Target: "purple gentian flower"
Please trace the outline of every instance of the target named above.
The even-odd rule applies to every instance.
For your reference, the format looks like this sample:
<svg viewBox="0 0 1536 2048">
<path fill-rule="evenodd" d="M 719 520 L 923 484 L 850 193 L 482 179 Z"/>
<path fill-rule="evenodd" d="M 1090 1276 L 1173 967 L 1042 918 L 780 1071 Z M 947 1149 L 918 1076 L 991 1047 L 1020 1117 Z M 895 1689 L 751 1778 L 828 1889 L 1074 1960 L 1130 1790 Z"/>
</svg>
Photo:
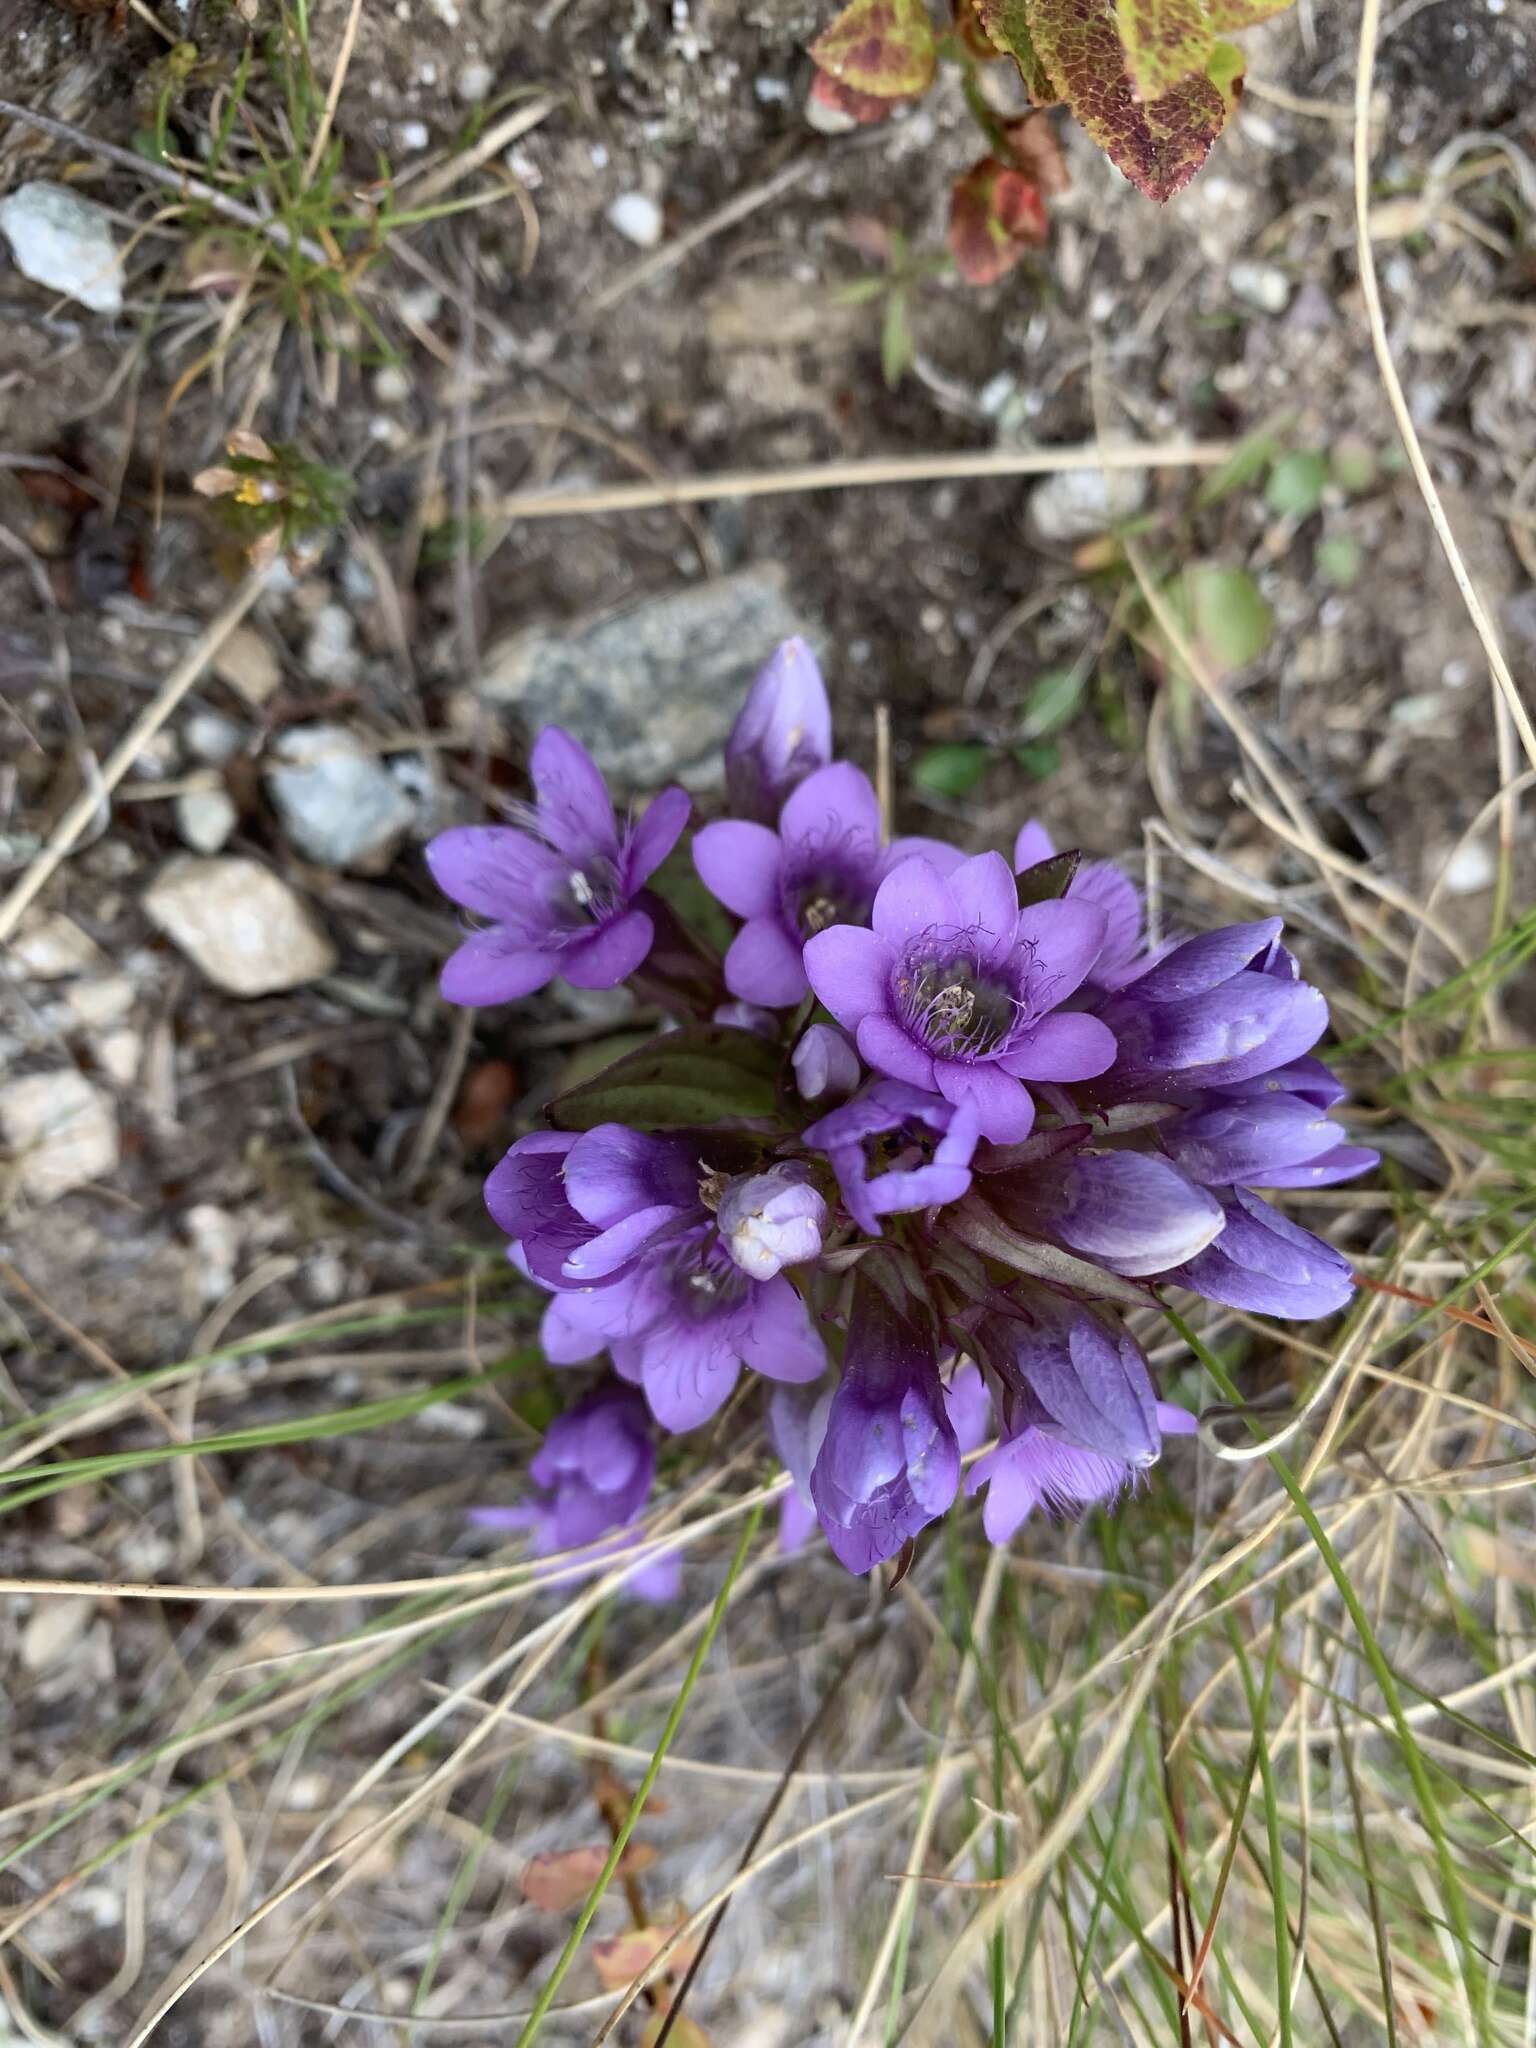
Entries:
<svg viewBox="0 0 1536 2048">
<path fill-rule="evenodd" d="M 553 1420 L 528 1470 L 539 1495 L 513 1507 L 471 1509 L 469 1519 L 479 1527 L 499 1531 L 529 1530 L 533 1554 L 544 1557 L 593 1545 L 615 1530 L 627 1537 L 650 1492 L 655 1470 L 655 1450 L 644 1402 L 630 1389 L 610 1382 Z M 628 1577 L 625 1589 L 652 1601 L 675 1596 L 681 1569 L 675 1553 L 657 1557 Z"/>
<path fill-rule="evenodd" d="M 744 1365 L 776 1381 L 804 1382 L 817 1378 L 826 1367 L 826 1353 L 803 1298 L 783 1275 L 755 1282 L 735 1263 L 715 1222 L 700 1205 L 699 1219 L 662 1236 L 628 1267 L 604 1284 L 554 1295 L 546 1310 L 541 1331 L 545 1354 L 552 1364 L 582 1363 L 607 1348 L 620 1376 L 642 1386 L 655 1418 L 668 1430 L 686 1431 L 709 1419 L 725 1403 Z"/>
<path fill-rule="evenodd" d="M 825 1437 L 829 1412 L 835 1389 L 830 1380 L 813 1385 L 777 1386 L 770 1397 L 768 1413 L 770 1435 L 780 1459 L 793 1483 L 781 1502 L 779 1539 L 781 1551 L 788 1553 L 799 1549 L 818 1525 L 815 1505 L 810 1490 L 811 1474 Z"/>
<path fill-rule="evenodd" d="M 567 732 L 552 726 L 538 735 L 529 765 L 536 798 L 523 827 L 477 826 L 452 828 L 434 838 L 425 851 L 435 882 L 450 899 L 491 922 L 467 938 L 442 969 L 442 992 L 449 1001 L 471 1006 L 498 1004 L 531 994 L 558 975 L 579 988 L 610 988 L 627 979 L 647 958 L 654 936 L 652 918 L 633 901 L 678 840 L 687 822 L 691 803 L 680 787 L 663 790 L 638 820 L 619 826 L 604 782 L 587 752 Z"/>
<path fill-rule="evenodd" d="M 1142 909 L 1140 893 L 1119 868 L 1106 861 L 1080 863 L 1065 893 L 1069 900 L 1093 904 L 1105 913 L 1105 935 L 1090 977 L 1095 986 L 1115 988 L 1142 955 Z M 1020 829 L 1015 842 L 1013 865 L 1017 875 L 1053 857 L 1057 850 L 1049 834 L 1039 822 L 1031 819 Z"/>
<path fill-rule="evenodd" d="M 862 1057 L 882 1072 L 919 1089 L 936 1090 L 951 1103 L 974 1102 L 982 1136 L 1004 1144 L 1027 1137 L 1035 1111 L 1024 1081 L 1074 1081 L 1103 1072 L 1115 1058 L 1114 1036 L 1098 1018 L 1058 1008 L 1085 980 L 1102 946 L 1107 921 L 1102 910 L 1089 904 L 1057 899 L 1019 908 L 1013 874 L 1000 854 L 986 854 L 963 862 L 946 877 L 923 856 L 904 860 L 881 884 L 873 906 L 871 931 L 840 924 L 811 938 L 803 956 L 812 987 L 840 1024 L 853 1031 Z"/>
<path fill-rule="evenodd" d="M 1009 1432 L 994 1450 L 976 1461 L 967 1480 L 968 1494 L 988 1486 L 983 1526 L 991 1542 L 1005 1543 L 1031 1511 L 1042 1505 L 1053 1514 L 1071 1514 L 1093 1503 L 1110 1501 L 1133 1484 L 1160 1456 L 1163 1434 L 1192 1430 L 1194 1418 L 1157 1398 L 1144 1355 L 1129 1334 L 1086 1309 L 1040 1297 L 1031 1322 L 989 1316 L 984 1329 L 988 1351 L 1009 1385 Z"/>
<path fill-rule="evenodd" d="M 898 841 L 887 849 L 883 844 L 879 803 L 869 778 L 848 762 L 835 762 L 817 770 L 792 791 L 780 811 L 777 831 L 744 819 L 727 819 L 705 826 L 695 837 L 692 854 L 701 879 L 722 904 L 745 921 L 725 956 L 725 979 L 732 994 L 753 1003 L 781 1008 L 801 1001 L 809 990 L 801 955 L 806 939 L 830 926 L 865 922 L 884 874 L 919 848 L 943 866 L 960 857 L 933 841 Z"/>
<path fill-rule="evenodd" d="M 687 1143 L 606 1124 L 579 1135 L 539 1131 L 517 1141 L 489 1176 L 484 1196 L 492 1217 L 517 1245 L 520 1264 L 532 1277 L 553 1290 L 583 1287 L 610 1279 L 661 1234 L 694 1217 L 699 1205 L 699 1172 Z"/>
<path fill-rule="evenodd" d="M 1271 919 L 1226 928 L 1182 942 L 1127 981 L 1096 1010 L 1118 1041 L 1115 1062 L 1083 1093 L 1099 1105 L 1159 1098 L 1201 1087 L 1231 1087 L 1287 1065 L 1309 1050 L 1327 1026 L 1327 1007 L 1319 990 L 1294 978 L 1294 963 L 1278 944 L 1281 920 Z"/>
<path fill-rule="evenodd" d="M 959 1484 L 960 1454 L 955 1430 L 947 1415 L 933 1342 L 918 1325 L 897 1311 L 875 1280 L 857 1271 L 842 1375 L 829 1411 L 826 1433 L 811 1475 L 810 1490 L 830 1546 L 847 1569 L 861 1574 L 891 1556 L 950 1505 Z"/>
<path fill-rule="evenodd" d="M 975 1363 L 968 1360 L 959 1365 L 944 1388 L 944 1401 L 946 1413 L 956 1435 L 959 1451 L 964 1455 L 980 1448 L 992 1433 L 993 1425 L 992 1397 L 982 1373 Z"/>
<path fill-rule="evenodd" d="M 814 653 L 802 638 L 794 637 L 781 644 L 755 679 L 724 748 L 727 791 L 731 807 L 740 817 L 771 825 L 792 789 L 831 759 L 831 711 L 825 687 Z"/>
<path fill-rule="evenodd" d="M 881 1216 L 938 1207 L 963 1198 L 971 1185 L 971 1161 L 978 1139 L 978 1117 L 974 1102 L 952 1103 L 898 1081 L 876 1081 L 850 1101 L 806 1127 L 802 1141 L 827 1153 L 846 1205 L 861 1231 L 879 1237 Z"/>
<path fill-rule="evenodd" d="M 1224 1213 L 1217 1197 L 1185 1176 L 1170 1160 L 1148 1152 L 1079 1150 L 987 1178 L 988 1200 L 1008 1222 L 1027 1233 L 1058 1242 L 1112 1272 L 1135 1278 L 1157 1275 L 1196 1256 L 1224 1227 Z"/>
<path fill-rule="evenodd" d="M 807 1168 L 782 1161 L 757 1174 L 730 1181 L 720 1197 L 717 1213 L 717 1225 L 734 1262 L 755 1281 L 773 1279 L 785 1266 L 809 1262 L 819 1256 L 828 1215 L 826 1200 L 811 1183 Z"/>
<path fill-rule="evenodd" d="M 796 1045 L 791 1060 L 797 1090 L 803 1100 L 810 1102 L 828 1098 L 842 1101 L 858 1087 L 862 1069 L 856 1052 L 848 1037 L 835 1026 L 813 1023 L 804 1031 Z"/>
<path fill-rule="evenodd" d="M 1246 1096 L 1213 1091 L 1203 1104 L 1157 1126 L 1157 1135 L 1169 1157 L 1190 1178 L 1203 1184 L 1287 1187 L 1330 1185 L 1375 1166 L 1379 1156 L 1374 1150 L 1345 1144 L 1343 1128 L 1301 1097 L 1278 1089 Z"/>
<path fill-rule="evenodd" d="M 1221 1190 L 1225 1221 L 1220 1234 L 1195 1256 L 1164 1276 L 1207 1298 L 1235 1308 L 1304 1321 L 1345 1307 L 1356 1284 L 1349 1263 L 1333 1248 L 1241 1186 Z"/>
</svg>

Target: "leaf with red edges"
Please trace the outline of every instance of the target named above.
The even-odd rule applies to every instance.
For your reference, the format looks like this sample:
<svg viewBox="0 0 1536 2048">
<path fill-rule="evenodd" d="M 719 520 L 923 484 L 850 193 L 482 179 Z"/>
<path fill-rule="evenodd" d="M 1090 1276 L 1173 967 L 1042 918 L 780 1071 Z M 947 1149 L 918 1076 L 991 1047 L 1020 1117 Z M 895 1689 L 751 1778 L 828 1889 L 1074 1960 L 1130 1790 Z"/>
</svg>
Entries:
<svg viewBox="0 0 1536 2048">
<path fill-rule="evenodd" d="M 902 101 L 858 91 L 843 84 L 826 71 L 818 70 L 813 75 L 808 97 L 821 107 L 841 116 L 854 125 L 868 125 L 887 119 Z"/>
<path fill-rule="evenodd" d="M 925 0 L 853 0 L 810 45 L 810 54 L 818 67 L 847 88 L 885 100 L 899 99 L 922 93 L 934 80 L 937 58 L 933 28 Z"/>
<path fill-rule="evenodd" d="M 1116 0 L 1116 21 L 1130 78 L 1137 97 L 1151 103 L 1182 84 L 1187 77 L 1204 72 L 1215 36 L 1207 0 Z"/>
<path fill-rule="evenodd" d="M 988 156 L 976 165 L 953 186 L 948 229 L 949 246 L 958 269 L 968 282 L 979 286 L 994 283 L 1015 265 L 1028 249 L 1042 246 L 1048 235 L 1046 208 L 1038 187 L 1021 173 Z"/>
<path fill-rule="evenodd" d="M 1241 90 L 1241 55 L 1229 45 L 1217 45 L 1203 72 L 1187 77 L 1161 96 L 1143 102 L 1136 94 L 1110 0 L 1031 0 L 1030 24 L 1035 46 L 1080 123 L 1130 181 L 1151 198 L 1163 202 L 1185 187 L 1203 164 Z"/>
<path fill-rule="evenodd" d="M 1027 0 L 974 0 L 977 17 L 996 49 L 1014 59 L 1029 97 L 1038 108 L 1059 102 L 1064 96 L 1043 59 L 1033 32 Z"/>
</svg>

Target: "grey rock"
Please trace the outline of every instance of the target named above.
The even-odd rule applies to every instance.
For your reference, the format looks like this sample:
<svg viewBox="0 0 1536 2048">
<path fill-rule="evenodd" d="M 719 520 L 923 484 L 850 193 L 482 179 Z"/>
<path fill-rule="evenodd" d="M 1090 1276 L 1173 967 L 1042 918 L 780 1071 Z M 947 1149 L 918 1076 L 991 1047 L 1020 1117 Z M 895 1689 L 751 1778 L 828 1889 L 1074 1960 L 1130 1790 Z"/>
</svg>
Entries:
<svg viewBox="0 0 1536 2048">
<path fill-rule="evenodd" d="M 349 688 L 358 678 L 361 668 L 361 658 L 356 642 L 356 630 L 350 613 L 341 605 L 332 603 L 321 607 L 312 620 L 303 655 L 305 671 L 312 680 L 338 688 Z"/>
<path fill-rule="evenodd" d="M 1102 534 L 1118 522 L 1134 516 L 1144 506 L 1148 493 L 1148 479 L 1142 471 L 1090 469 L 1058 472 L 1036 486 L 1030 497 L 1030 513 L 1040 537 L 1050 543 L 1065 545 Z"/>
<path fill-rule="evenodd" d="M 116 1109 L 111 1097 L 72 1067 L 18 1078 L 0 1089 L 0 1133 L 10 1153 L 18 1184 L 39 1203 L 45 1202 L 113 1172 L 121 1156 Z"/>
<path fill-rule="evenodd" d="M 0 202 L 0 228 L 10 245 L 17 269 L 32 282 L 69 296 L 95 312 L 118 313 L 123 303 L 123 270 L 111 219 L 104 208 L 68 189 L 41 179 L 22 186 Z"/>
<path fill-rule="evenodd" d="M 285 882 L 255 861 L 238 857 L 204 859 L 187 856 L 171 860 L 142 899 L 145 913 L 213 983 L 235 995 L 250 997 L 292 988 L 332 971 L 337 955 L 304 903 Z"/>
<path fill-rule="evenodd" d="M 231 836 L 239 819 L 235 804 L 223 788 L 212 788 L 184 792 L 176 798 L 175 813 L 177 828 L 182 841 L 196 852 L 209 855 L 219 852 Z"/>
<path fill-rule="evenodd" d="M 531 628 L 492 647 L 476 689 L 481 698 L 515 708 L 532 731 L 554 722 L 573 732 L 616 786 L 648 791 L 674 780 L 696 789 L 718 786 L 724 776 L 720 751 L 756 671 L 780 642 L 799 633 L 815 644 L 818 634 L 789 603 L 781 569 L 759 566 L 643 601 L 625 612 L 559 631 Z"/>
<path fill-rule="evenodd" d="M 272 747 L 264 782 L 290 841 L 307 859 L 329 867 L 380 870 L 417 816 L 417 807 L 383 760 L 345 726 L 324 722 L 287 729 Z"/>
<path fill-rule="evenodd" d="M 1243 259 L 1233 263 L 1229 271 L 1229 281 L 1234 295 L 1258 311 L 1278 316 L 1285 311 L 1290 302 L 1293 288 L 1290 278 L 1278 266 L 1253 260 Z"/>
</svg>

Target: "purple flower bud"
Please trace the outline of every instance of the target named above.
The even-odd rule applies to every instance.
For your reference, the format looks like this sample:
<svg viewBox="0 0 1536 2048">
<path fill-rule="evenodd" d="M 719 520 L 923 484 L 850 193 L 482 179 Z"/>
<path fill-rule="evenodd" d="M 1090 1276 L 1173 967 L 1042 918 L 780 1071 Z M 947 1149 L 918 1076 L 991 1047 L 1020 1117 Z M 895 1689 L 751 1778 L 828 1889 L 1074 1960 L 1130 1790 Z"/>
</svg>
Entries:
<svg viewBox="0 0 1536 2048">
<path fill-rule="evenodd" d="M 1221 1204 L 1211 1193 L 1186 1178 L 1170 1160 L 1147 1153 L 1081 1151 L 989 1178 L 988 1196 L 1001 1215 L 1017 1228 L 1060 1243 L 1114 1273 L 1136 1278 L 1159 1274 L 1191 1258 L 1212 1241 L 1224 1226 Z"/>
<path fill-rule="evenodd" d="M 981 1135 L 1001 1144 L 1027 1138 L 1035 1111 L 1024 1080 L 1071 1081 L 1104 1072 L 1115 1058 L 1114 1039 L 1098 1018 L 1058 1008 L 1084 982 L 1101 948 L 1107 924 L 1103 911 L 1086 903 L 1052 900 L 1019 908 L 1013 874 L 1000 855 L 990 854 L 962 862 L 946 876 L 926 857 L 907 858 L 886 877 L 874 900 L 871 931 L 841 923 L 808 939 L 804 969 L 815 991 L 840 1024 L 854 1032 L 860 1055 L 880 1072 L 956 1103 L 975 1103 Z"/>
<path fill-rule="evenodd" d="M 828 1214 L 825 1199 L 810 1182 L 805 1167 L 781 1162 L 761 1173 L 731 1181 L 722 1195 L 717 1214 L 718 1227 L 734 1262 L 755 1281 L 772 1279 L 785 1266 L 815 1260 L 820 1254 Z"/>
<path fill-rule="evenodd" d="M 891 1556 L 950 1505 L 959 1484 L 960 1456 L 955 1430 L 947 1415 L 932 1341 L 916 1323 L 897 1311 L 876 1282 L 860 1269 L 856 1274 L 842 1379 L 832 1400 L 824 1440 L 811 1476 L 811 1491 L 830 1546 L 847 1569 L 861 1574 Z"/>
<path fill-rule="evenodd" d="M 977 1111 L 969 1101 L 958 1107 L 900 1082 L 877 1081 L 852 1100 L 806 1127 L 802 1141 L 827 1153 L 849 1212 L 866 1235 L 880 1236 L 880 1216 L 946 1205 L 963 1197 L 971 1185 L 971 1159 L 977 1143 Z M 880 1170 L 869 1173 L 876 1154 Z"/>
<path fill-rule="evenodd" d="M 529 1527 L 533 1549 L 539 1556 L 583 1546 L 632 1521 L 648 1498 L 655 1470 L 655 1451 L 644 1403 L 633 1390 L 609 1382 L 554 1419 L 529 1466 L 529 1476 L 541 1495 L 513 1509 L 472 1509 L 470 1518 L 482 1527 Z"/>
<path fill-rule="evenodd" d="M 861 1075 L 861 1066 L 851 1041 L 835 1026 L 813 1023 L 805 1030 L 794 1049 L 792 1063 L 797 1090 L 803 1100 L 810 1102 L 828 1098 L 834 1101 L 846 1098 L 857 1088 Z"/>
<path fill-rule="evenodd" d="M 810 1487 L 811 1474 L 824 1440 L 834 1389 L 829 1381 L 807 1386 L 776 1386 L 769 1400 L 769 1427 L 774 1446 L 794 1484 L 782 1501 L 780 1519 L 780 1549 L 787 1554 L 800 1548 L 818 1524 Z"/>
<path fill-rule="evenodd" d="M 1277 1093 L 1244 1101 L 1222 1100 L 1191 1111 L 1159 1127 L 1159 1136 L 1169 1157 L 1190 1178 L 1206 1185 L 1268 1184 L 1271 1171 L 1301 1166 L 1317 1159 L 1342 1144 L 1344 1130 L 1298 1097 Z"/>
<path fill-rule="evenodd" d="M 637 821 L 619 826 L 603 779 L 585 749 L 563 729 L 552 727 L 539 734 L 529 764 L 536 797 L 525 829 L 501 826 L 456 827 L 436 836 L 426 849 L 428 865 L 443 894 L 489 922 L 459 946 L 443 968 L 442 991 L 448 1001 L 473 1006 L 499 1004 L 533 993 L 558 975 L 583 988 L 612 988 L 643 964 L 655 936 L 652 919 L 632 901 L 675 844 L 687 823 L 691 803 L 680 787 L 664 790 Z"/>
<path fill-rule="evenodd" d="M 1222 1192 L 1226 1225 L 1210 1245 L 1167 1276 L 1206 1298 L 1241 1309 L 1300 1321 L 1330 1313 L 1346 1305 L 1355 1287 L 1351 1268 L 1340 1253 L 1247 1190 L 1237 1187 Z"/>
<path fill-rule="evenodd" d="M 712 1014 L 712 1022 L 746 1032 L 777 1042 L 780 1021 L 771 1010 L 745 1001 L 733 1000 L 717 1007 Z"/>
<path fill-rule="evenodd" d="M 786 797 L 804 779 L 831 759 L 831 714 L 825 686 L 814 654 L 803 639 L 796 637 L 783 642 L 756 677 L 725 746 L 726 783 L 730 805 L 740 816 L 768 825 L 775 820 Z"/>
<path fill-rule="evenodd" d="M 698 1209 L 698 1173 L 687 1144 L 609 1124 L 579 1135 L 536 1133 L 517 1141 L 487 1180 L 486 1201 L 493 1219 L 519 1245 L 523 1267 L 541 1284 L 558 1290 L 609 1281 L 655 1238 Z"/>
<path fill-rule="evenodd" d="M 993 1409 L 991 1395 L 981 1370 L 973 1362 L 967 1361 L 957 1367 L 944 1389 L 944 1406 L 962 1455 L 977 1450 L 987 1439 L 993 1430 Z"/>
</svg>

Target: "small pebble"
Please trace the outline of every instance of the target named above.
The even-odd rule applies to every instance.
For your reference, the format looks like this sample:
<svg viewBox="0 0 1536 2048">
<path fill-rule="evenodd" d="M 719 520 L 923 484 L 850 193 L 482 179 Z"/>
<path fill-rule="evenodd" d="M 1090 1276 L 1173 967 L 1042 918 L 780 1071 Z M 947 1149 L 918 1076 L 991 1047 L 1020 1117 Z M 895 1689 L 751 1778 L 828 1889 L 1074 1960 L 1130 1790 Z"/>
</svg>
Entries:
<svg viewBox="0 0 1536 2048">
<path fill-rule="evenodd" d="M 32 282 L 66 295 L 93 311 L 116 314 L 123 304 L 123 269 L 112 220 L 104 208 L 71 190 L 43 179 L 22 185 L 0 202 L 0 232 L 9 242 L 17 270 Z"/>
<path fill-rule="evenodd" d="M 221 851 L 233 833 L 238 822 L 238 810 L 226 790 L 217 788 L 183 792 L 175 801 L 175 814 L 178 833 L 183 842 L 195 852 L 210 856 Z"/>
<path fill-rule="evenodd" d="M 661 210 L 654 200 L 641 192 L 629 192 L 620 195 L 608 208 L 606 217 L 615 230 L 639 248 L 648 249 L 656 247 L 662 238 L 663 222 Z"/>
<path fill-rule="evenodd" d="M 237 996 L 254 997 L 295 987 L 329 973 L 337 963 L 336 952 L 306 906 L 287 883 L 253 860 L 237 857 L 207 859 L 183 856 L 168 863 L 142 900 L 145 914 L 214 984 Z"/>
<path fill-rule="evenodd" d="M 1247 304 L 1262 312 L 1272 315 L 1283 313 L 1289 305 L 1292 293 L 1291 281 L 1284 271 L 1274 265 L 1248 260 L 1241 260 L 1232 264 L 1229 271 L 1229 280 L 1233 293 Z"/>
<path fill-rule="evenodd" d="M 1445 864 L 1441 877 L 1444 889 L 1451 894 L 1460 895 L 1476 894 L 1492 886 L 1496 876 L 1497 866 L 1493 852 L 1483 841 L 1469 840 L 1457 847 Z"/>
<path fill-rule="evenodd" d="M 426 149 L 430 142 L 430 131 L 425 123 L 418 121 L 408 121 L 400 124 L 395 131 L 400 148 L 410 151 L 420 151 Z"/>
<path fill-rule="evenodd" d="M 35 1200 L 44 1203 L 111 1173 L 118 1165 L 120 1150 L 116 1108 L 111 1098 L 72 1067 L 24 1076 L 0 1088 L 0 1132 L 10 1152 L 19 1184 Z"/>
<path fill-rule="evenodd" d="M 87 934 L 70 919 L 61 914 L 54 914 L 24 927 L 11 945 L 11 960 L 33 979 L 45 981 L 65 978 L 105 966 L 105 958 Z"/>
<path fill-rule="evenodd" d="M 312 621 L 304 650 L 304 666 L 311 679 L 338 688 L 348 688 L 356 681 L 360 672 L 361 660 L 356 643 L 355 627 L 350 613 L 340 605 L 328 603 L 321 606 Z"/>
<path fill-rule="evenodd" d="M 494 81 L 494 74 L 490 65 L 482 60 L 471 60 L 458 71 L 455 87 L 459 100 L 469 104 L 476 104 L 484 101 L 490 94 Z"/>
<path fill-rule="evenodd" d="M 262 635 L 250 626 L 242 625 L 229 635 L 212 664 L 215 675 L 255 706 L 263 705 L 280 687 L 282 676 L 278 658 Z"/>
</svg>

